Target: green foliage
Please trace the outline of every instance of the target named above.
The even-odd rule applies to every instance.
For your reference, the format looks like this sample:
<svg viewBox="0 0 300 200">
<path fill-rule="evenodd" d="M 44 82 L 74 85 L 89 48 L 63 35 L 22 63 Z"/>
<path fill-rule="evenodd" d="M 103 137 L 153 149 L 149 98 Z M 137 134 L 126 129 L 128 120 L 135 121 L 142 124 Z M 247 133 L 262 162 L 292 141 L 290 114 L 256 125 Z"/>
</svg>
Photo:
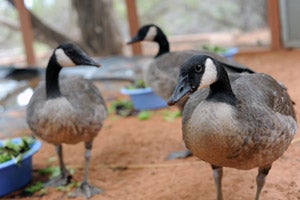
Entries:
<svg viewBox="0 0 300 200">
<path fill-rule="evenodd" d="M 172 122 L 175 118 L 177 118 L 181 116 L 180 111 L 176 110 L 178 111 L 167 111 L 163 112 L 163 117 L 164 121 Z"/>
<path fill-rule="evenodd" d="M 40 174 L 45 175 L 50 175 L 50 179 L 55 177 L 59 175 L 60 174 L 60 170 L 59 167 L 56 167 L 50 166 L 43 169 L 40 169 L 39 172 Z"/>
<path fill-rule="evenodd" d="M 151 117 L 152 113 L 149 111 L 141 111 L 137 114 L 139 115 L 137 116 L 139 120 L 147 120 Z"/>
<path fill-rule="evenodd" d="M 225 48 L 218 46 L 208 45 L 204 45 L 203 44 L 202 49 L 210 52 L 217 53 L 217 54 L 225 52 L 226 50 Z"/>
<path fill-rule="evenodd" d="M 42 183 L 40 182 L 36 182 L 36 183 L 27 187 L 23 190 L 23 195 L 28 196 L 32 196 L 34 193 L 39 192 L 39 195 L 43 195 L 47 192 L 46 191 L 44 188 Z M 59 167 L 53 167 L 52 166 L 42 169 L 39 170 L 39 173 L 42 174 L 50 175 L 50 179 L 55 177 L 59 175 L 60 174 L 60 170 Z M 81 182 L 77 182 L 72 180 L 68 185 L 56 187 L 56 189 L 60 191 L 67 192 L 71 191 L 71 189 L 79 186 Z M 69 174 L 74 174 L 75 170 L 73 169 L 69 169 L 67 170 L 71 173 Z"/>
<path fill-rule="evenodd" d="M 1 154 L 0 157 L 0 163 L 3 163 L 9 160 L 11 160 L 11 156 L 10 158 L 9 154 L 6 153 L 2 153 L 0 149 Z"/>
<path fill-rule="evenodd" d="M 46 189 L 44 188 L 43 183 L 42 183 L 38 181 L 38 182 L 27 187 L 23 190 L 22 195 L 27 196 L 32 196 L 34 193 L 39 192 L 39 195 L 43 195 L 46 193 Z M 45 175 L 50 175 L 49 179 L 50 178 L 51 179 L 59 175 L 60 174 L 60 170 L 59 167 L 56 167 L 50 166 L 39 170 L 39 173 Z M 72 181 L 68 184 L 69 185 L 56 187 L 57 190 L 65 192 L 69 192 L 72 188 L 77 187 L 80 185 L 80 182 Z M 75 170 L 73 169 L 68 169 L 68 170 L 70 174 L 74 174 Z"/>
<path fill-rule="evenodd" d="M 79 187 L 81 183 L 76 181 L 72 180 L 69 184 L 65 186 L 60 186 L 55 188 L 59 191 L 65 192 L 69 192 L 74 188 Z"/>
<path fill-rule="evenodd" d="M 135 80 L 135 82 L 131 85 L 126 87 L 126 89 L 133 89 L 146 88 L 147 87 L 144 81 L 145 80 L 139 79 Z"/>
<path fill-rule="evenodd" d="M 39 192 L 40 192 L 40 195 L 42 195 L 46 193 L 46 190 L 44 188 L 42 183 L 40 182 L 36 182 L 36 183 L 27 187 L 23 190 L 23 194 L 27 196 L 32 196 L 34 193 Z"/>
<path fill-rule="evenodd" d="M 116 113 L 116 114 L 124 117 L 129 116 L 133 113 L 134 108 L 133 107 L 133 103 L 129 100 L 119 99 L 121 100 L 117 100 L 113 102 L 109 108 L 109 112 L 112 113 Z"/>
<path fill-rule="evenodd" d="M 49 158 L 48 158 L 47 162 L 50 163 L 55 162 L 57 159 L 57 157 L 51 157 Z"/>
<path fill-rule="evenodd" d="M 2 146 L 0 148 L 0 163 L 2 163 L 10 160 L 13 159 L 15 160 L 16 164 L 20 164 L 21 159 L 22 161 L 23 154 L 27 152 L 30 148 L 32 144 L 33 144 L 35 140 L 31 137 L 22 137 L 21 141 L 18 143 L 13 143 L 11 139 L 6 140 L 2 142 Z"/>
<path fill-rule="evenodd" d="M 50 175 L 49 179 L 50 177 L 50 179 L 55 177 L 59 175 L 60 173 L 60 168 L 56 166 L 49 166 L 45 168 L 39 170 L 39 174 L 46 175 Z M 75 170 L 71 168 L 68 169 L 68 170 L 70 174 L 74 174 L 75 172 Z"/>
</svg>

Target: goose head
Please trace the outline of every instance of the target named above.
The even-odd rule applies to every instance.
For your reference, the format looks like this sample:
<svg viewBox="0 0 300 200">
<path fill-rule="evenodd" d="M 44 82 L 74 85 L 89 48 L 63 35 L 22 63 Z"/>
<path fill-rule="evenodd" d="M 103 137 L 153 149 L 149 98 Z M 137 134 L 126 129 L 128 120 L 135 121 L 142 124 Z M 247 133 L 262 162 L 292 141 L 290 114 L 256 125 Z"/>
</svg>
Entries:
<svg viewBox="0 0 300 200">
<path fill-rule="evenodd" d="M 62 68 L 67 67 L 82 65 L 87 66 L 93 66 L 100 67 L 101 65 L 96 62 L 92 59 L 83 51 L 77 46 L 73 44 L 69 43 L 65 43 L 67 44 L 62 44 L 55 48 L 52 55 L 49 60 L 46 70 L 46 88 L 47 98 L 55 98 L 61 96 L 60 88 L 59 85 L 58 80 L 59 74 Z"/>
<path fill-rule="evenodd" d="M 52 60 L 54 59 L 60 67 L 67 67 L 80 65 L 93 66 L 100 67 L 101 65 L 93 60 L 82 50 L 77 46 L 71 43 L 65 43 L 67 44 L 62 44 L 57 47 L 54 51 L 52 55 Z"/>
<path fill-rule="evenodd" d="M 145 25 L 140 28 L 135 36 L 131 38 L 131 40 L 127 42 L 127 44 L 131 44 L 142 41 L 147 41 L 154 42 L 158 43 L 159 47 L 159 50 L 155 57 L 157 57 L 164 54 L 169 52 L 170 50 L 169 46 L 169 42 L 166 36 L 161 29 L 157 26 L 153 24 L 148 24 L 150 25 Z"/>
<path fill-rule="evenodd" d="M 196 55 L 189 59 L 181 66 L 178 81 L 174 91 L 171 97 L 169 98 L 168 103 L 169 105 L 173 105 L 179 101 L 182 98 L 187 95 L 194 93 L 198 89 L 207 87 L 214 83 L 218 80 L 219 72 L 220 68 L 218 67 L 219 63 L 208 56 L 204 55 Z"/>
<path fill-rule="evenodd" d="M 131 40 L 127 42 L 127 44 L 131 44 L 142 41 L 155 41 L 157 35 L 162 34 L 163 34 L 159 27 L 153 24 L 148 24 L 150 25 L 145 25 L 140 28 L 135 36 L 131 38 Z"/>
</svg>

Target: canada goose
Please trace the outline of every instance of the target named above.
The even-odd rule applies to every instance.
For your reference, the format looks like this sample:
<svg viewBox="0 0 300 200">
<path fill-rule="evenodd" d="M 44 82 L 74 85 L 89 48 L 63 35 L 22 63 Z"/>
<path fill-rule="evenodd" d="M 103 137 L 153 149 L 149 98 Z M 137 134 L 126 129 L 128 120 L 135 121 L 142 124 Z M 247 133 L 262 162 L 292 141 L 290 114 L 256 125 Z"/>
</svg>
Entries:
<svg viewBox="0 0 300 200">
<path fill-rule="evenodd" d="M 246 72 L 253 73 L 254 71 L 231 60 L 225 58 L 214 53 L 206 51 L 194 50 L 178 51 L 170 52 L 169 44 L 168 40 L 166 36 L 161 29 L 157 25 L 153 24 L 143 25 L 138 31 L 137 34 L 128 41 L 127 44 L 132 44 L 141 41 L 146 41 L 155 42 L 159 45 L 159 50 L 154 59 L 147 68 L 144 74 L 144 78 L 147 85 L 151 87 L 154 92 L 165 100 L 168 100 L 172 94 L 176 85 L 179 72 L 179 68 L 181 64 L 189 58 L 195 55 L 203 54 L 208 55 L 216 59 L 221 61 L 225 64 L 225 68 L 228 72 L 237 73 Z M 185 101 L 181 101 L 176 103 L 180 110 L 182 110 L 185 103 Z"/>
<path fill-rule="evenodd" d="M 141 27 L 136 34 L 127 44 L 130 44 L 141 41 L 150 41 L 158 43 L 159 47 L 159 50 L 154 59 L 146 69 L 144 74 L 144 78 L 147 85 L 151 87 L 154 92 L 155 93 L 166 101 L 170 98 L 175 88 L 177 82 L 177 78 L 179 74 L 179 68 L 182 63 L 193 56 L 201 54 L 208 55 L 224 63 L 225 69 L 229 72 L 236 73 L 247 72 L 251 73 L 255 72 L 231 60 L 225 58 L 216 54 L 206 51 L 194 50 L 178 51 L 170 52 L 169 47 L 169 43 L 166 36 L 163 32 L 158 26 L 153 24 L 149 24 Z M 184 158 L 191 155 L 190 151 L 186 150 L 184 151 L 171 153 L 166 159 Z M 182 111 L 186 101 L 185 97 L 178 102 L 176 104 L 180 111 Z"/>
<path fill-rule="evenodd" d="M 169 105 L 173 105 L 184 96 L 189 95 L 189 99 L 184 108 L 182 115 L 182 124 L 183 138 L 186 145 L 194 155 L 211 164 L 213 171 L 218 200 L 223 200 L 221 187 L 222 171 L 222 167 L 228 167 L 246 170 L 258 167 L 256 200 L 258 199 L 265 182 L 265 178 L 270 170 L 272 163 L 284 153 L 290 144 L 296 132 L 297 126 L 295 111 L 291 100 L 285 88 L 270 76 L 259 73 L 249 74 L 245 73 L 228 75 L 222 63 L 208 56 L 202 55 L 198 55 L 193 57 L 183 64 L 181 68 L 177 86 L 168 102 Z"/>
<path fill-rule="evenodd" d="M 46 183 L 45 186 L 59 186 L 67 184 L 70 180 L 70 175 L 64 164 L 62 150 L 62 143 L 69 144 L 73 144 L 81 142 L 85 142 L 85 168 L 83 181 L 80 187 L 75 190 L 74 196 L 83 195 L 87 198 L 102 191 L 88 183 L 88 173 L 90 157 L 90 152 L 92 148 L 92 144 L 94 137 L 98 134 L 107 115 L 106 106 L 104 101 L 99 91 L 91 82 L 80 77 L 67 77 L 59 80 L 59 73 L 63 67 L 75 66 L 77 65 L 100 66 L 100 65 L 87 56 L 83 51 L 73 44 L 63 44 L 55 48 L 51 56 L 46 69 L 46 79 L 37 86 L 27 108 L 27 112 L 26 116 L 27 122 L 33 133 L 35 135 L 51 144 L 55 145 L 59 160 L 61 174 L 55 178 Z"/>
</svg>

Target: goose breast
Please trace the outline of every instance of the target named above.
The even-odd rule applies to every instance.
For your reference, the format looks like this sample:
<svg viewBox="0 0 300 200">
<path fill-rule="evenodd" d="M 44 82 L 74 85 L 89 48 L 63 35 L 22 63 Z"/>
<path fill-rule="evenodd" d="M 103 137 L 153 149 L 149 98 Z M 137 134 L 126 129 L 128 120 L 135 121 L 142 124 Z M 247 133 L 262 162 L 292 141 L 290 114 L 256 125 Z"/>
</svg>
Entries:
<svg viewBox="0 0 300 200">
<path fill-rule="evenodd" d="M 57 144 L 65 143 L 72 144 L 84 141 L 91 141 L 101 129 L 103 121 L 106 117 L 107 113 L 103 98 L 101 96 L 97 88 L 89 81 L 79 77 L 60 78 L 60 86 L 62 95 L 61 97 L 47 100 L 46 97 L 45 86 L 45 82 L 41 82 L 37 88 L 28 106 L 27 115 L 28 124 L 34 132 L 34 134 L 50 143 Z"/>
<path fill-rule="evenodd" d="M 268 76 L 263 74 L 248 75 L 244 74 L 237 78 L 236 74 L 233 81 L 231 82 L 232 88 L 238 99 L 237 105 L 233 106 L 225 103 L 210 101 L 206 99 L 208 93 L 208 89 L 198 91 L 190 97 L 183 112 L 183 138 L 188 148 L 197 156 L 205 161 L 218 166 L 231 167 L 241 169 L 250 169 L 259 166 L 263 166 L 271 163 L 281 156 L 288 147 L 295 135 L 297 126 L 295 114 L 290 98 L 287 93 L 275 80 Z"/>
</svg>

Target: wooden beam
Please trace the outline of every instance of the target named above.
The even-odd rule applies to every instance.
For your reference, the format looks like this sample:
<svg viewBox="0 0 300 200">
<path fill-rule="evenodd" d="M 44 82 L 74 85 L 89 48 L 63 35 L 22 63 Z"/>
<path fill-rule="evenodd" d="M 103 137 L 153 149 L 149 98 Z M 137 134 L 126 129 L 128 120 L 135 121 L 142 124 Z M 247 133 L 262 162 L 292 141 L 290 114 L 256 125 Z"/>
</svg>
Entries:
<svg viewBox="0 0 300 200">
<path fill-rule="evenodd" d="M 15 7 L 16 7 L 18 11 L 20 24 L 20 28 L 22 35 L 26 55 L 27 63 L 28 66 L 32 66 L 35 65 L 35 59 L 33 47 L 33 33 L 32 29 L 31 20 L 28 10 L 25 8 L 24 1 L 22 0 L 14 0 Z"/>
<path fill-rule="evenodd" d="M 271 50 L 279 50 L 283 48 L 281 38 L 281 31 L 280 20 L 279 5 L 278 0 L 267 0 L 267 10 L 269 27 L 271 32 Z"/>
<path fill-rule="evenodd" d="M 135 35 L 137 32 L 139 28 L 139 24 L 137 11 L 136 6 L 136 1 L 134 0 L 126 0 L 127 12 L 128 20 L 130 31 L 130 35 L 131 37 Z M 136 43 L 132 45 L 132 51 L 134 55 L 141 55 L 142 53 L 141 43 Z"/>
</svg>

